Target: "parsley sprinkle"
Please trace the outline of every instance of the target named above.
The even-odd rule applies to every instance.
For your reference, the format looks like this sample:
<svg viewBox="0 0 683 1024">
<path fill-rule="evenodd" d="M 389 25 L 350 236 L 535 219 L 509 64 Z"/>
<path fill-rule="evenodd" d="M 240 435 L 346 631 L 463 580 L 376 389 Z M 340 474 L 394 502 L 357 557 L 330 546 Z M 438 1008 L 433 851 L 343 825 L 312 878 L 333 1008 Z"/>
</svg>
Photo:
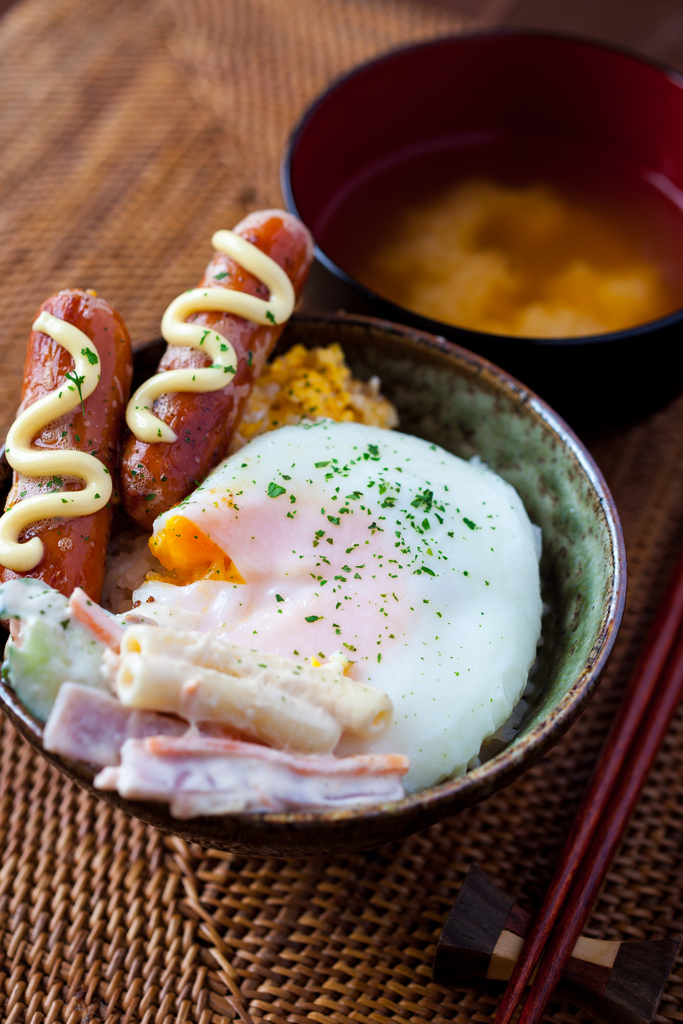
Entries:
<svg viewBox="0 0 683 1024">
<path fill-rule="evenodd" d="M 145 500 L 150 501 L 154 500 L 156 496 L 155 493 L 150 493 L 145 496 Z"/>
<path fill-rule="evenodd" d="M 86 379 L 84 375 L 77 376 L 75 371 L 68 370 L 65 374 L 65 378 L 70 381 L 75 385 L 75 388 L 69 386 L 70 391 L 78 390 L 83 415 L 85 415 L 82 392 L 82 385 Z"/>
<path fill-rule="evenodd" d="M 271 482 L 268 486 L 267 491 L 267 495 L 272 498 L 275 498 L 285 493 L 286 493 L 286 489 L 275 483 Z"/>
<path fill-rule="evenodd" d="M 473 530 L 477 529 L 477 527 L 475 523 L 469 519 L 465 517 L 463 517 L 463 521 L 467 527 L 471 530 Z"/>
<path fill-rule="evenodd" d="M 426 489 L 424 492 L 419 492 L 415 499 L 411 502 L 411 506 L 415 508 L 419 508 L 423 506 L 426 512 L 430 512 L 433 501 L 433 491 Z"/>
<path fill-rule="evenodd" d="M 276 601 L 279 603 L 282 602 L 284 602 L 284 598 L 280 595 L 279 594 L 275 594 Z"/>
<path fill-rule="evenodd" d="M 94 365 L 98 363 L 98 355 L 87 347 L 81 350 L 81 354 L 87 358 L 90 365 Z"/>
<path fill-rule="evenodd" d="M 309 623 L 312 623 L 319 620 L 319 619 L 323 618 L 322 616 L 312 615 L 310 616 L 305 617 L 305 621 Z"/>
</svg>

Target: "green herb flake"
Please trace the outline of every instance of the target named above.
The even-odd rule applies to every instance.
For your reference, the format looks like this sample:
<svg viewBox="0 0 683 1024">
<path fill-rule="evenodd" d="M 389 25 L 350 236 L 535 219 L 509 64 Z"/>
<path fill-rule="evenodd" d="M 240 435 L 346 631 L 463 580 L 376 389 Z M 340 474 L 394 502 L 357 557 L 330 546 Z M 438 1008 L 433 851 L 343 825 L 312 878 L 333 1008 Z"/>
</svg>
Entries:
<svg viewBox="0 0 683 1024">
<path fill-rule="evenodd" d="M 85 415 L 82 391 L 82 385 L 86 379 L 84 375 L 77 376 L 74 369 L 74 371 L 69 370 L 65 374 L 65 378 L 73 383 L 76 387 L 68 387 L 72 391 L 77 388 L 83 415 Z"/>
<path fill-rule="evenodd" d="M 275 498 L 285 493 L 286 493 L 286 489 L 275 483 L 271 482 L 268 486 L 267 491 L 267 495 L 272 498 Z"/>
</svg>

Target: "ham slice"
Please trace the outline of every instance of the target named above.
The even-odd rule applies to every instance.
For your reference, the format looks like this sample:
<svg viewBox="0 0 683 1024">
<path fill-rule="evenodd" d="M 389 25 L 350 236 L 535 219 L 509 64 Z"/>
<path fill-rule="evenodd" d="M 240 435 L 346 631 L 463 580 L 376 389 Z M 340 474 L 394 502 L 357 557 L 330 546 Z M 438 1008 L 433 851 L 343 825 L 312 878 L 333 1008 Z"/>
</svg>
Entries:
<svg viewBox="0 0 683 1024">
<path fill-rule="evenodd" d="M 45 750 L 102 766 L 120 764 L 120 748 L 128 738 L 140 739 L 163 734 L 179 736 L 188 729 L 187 723 L 153 712 L 131 710 L 101 690 L 65 681 L 61 686 L 44 728 L 43 743 Z"/>
<path fill-rule="evenodd" d="M 106 767 L 95 779 L 95 787 L 115 790 L 127 799 L 154 800 L 169 803 L 172 816 L 183 819 L 242 811 L 324 810 L 372 805 L 400 799 L 403 795 L 402 777 L 409 769 L 409 759 L 399 754 L 373 754 L 348 757 L 297 755 L 238 740 L 210 737 L 189 733 L 181 737 L 163 736 L 127 740 L 121 748 L 121 767 Z"/>
</svg>

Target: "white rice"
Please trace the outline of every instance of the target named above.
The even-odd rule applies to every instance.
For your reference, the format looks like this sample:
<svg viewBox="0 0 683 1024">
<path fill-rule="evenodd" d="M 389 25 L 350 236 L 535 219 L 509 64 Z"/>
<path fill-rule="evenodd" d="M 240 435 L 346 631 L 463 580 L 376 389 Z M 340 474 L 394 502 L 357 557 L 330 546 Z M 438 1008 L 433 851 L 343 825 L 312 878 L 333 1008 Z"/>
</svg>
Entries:
<svg viewBox="0 0 683 1024">
<path fill-rule="evenodd" d="M 146 574 L 161 569 L 158 561 L 152 554 L 148 546 L 150 534 L 140 528 L 132 527 L 112 537 L 108 547 L 102 599 L 102 606 L 116 614 L 120 614 L 133 608 L 132 592 L 144 582 Z"/>
</svg>

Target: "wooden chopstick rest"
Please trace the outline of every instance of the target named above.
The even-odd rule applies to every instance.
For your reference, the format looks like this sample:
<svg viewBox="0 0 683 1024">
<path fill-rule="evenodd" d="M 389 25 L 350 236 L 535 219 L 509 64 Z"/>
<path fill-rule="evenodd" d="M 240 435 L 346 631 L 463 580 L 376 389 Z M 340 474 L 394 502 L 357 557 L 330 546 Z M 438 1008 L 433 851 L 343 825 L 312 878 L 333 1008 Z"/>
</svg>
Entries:
<svg viewBox="0 0 683 1024">
<path fill-rule="evenodd" d="M 585 1007 L 608 1024 L 651 1024 L 680 943 L 680 938 L 640 942 L 604 941 L 580 937 L 562 976 L 558 993 Z M 433 967 L 433 980 L 445 985 L 483 980 L 506 982 L 520 953 L 531 919 L 530 915 L 502 893 L 478 865 L 472 864 L 439 939 Z"/>
</svg>

